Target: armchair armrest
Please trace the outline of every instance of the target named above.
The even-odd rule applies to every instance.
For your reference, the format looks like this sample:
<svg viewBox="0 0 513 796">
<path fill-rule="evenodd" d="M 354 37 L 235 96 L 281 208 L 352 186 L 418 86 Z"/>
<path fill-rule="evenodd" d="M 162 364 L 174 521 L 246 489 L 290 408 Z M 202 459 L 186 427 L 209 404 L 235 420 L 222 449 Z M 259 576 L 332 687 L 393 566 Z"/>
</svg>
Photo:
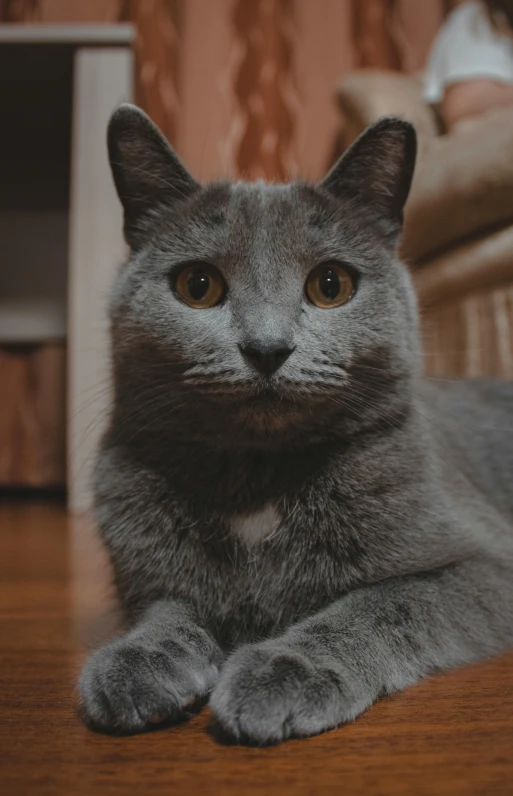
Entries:
<svg viewBox="0 0 513 796">
<path fill-rule="evenodd" d="M 422 158 L 424 151 L 430 147 L 438 132 L 435 115 L 431 109 L 422 99 L 419 83 L 414 77 L 391 71 L 364 69 L 350 72 L 341 78 L 336 89 L 338 103 L 347 120 L 349 137 L 352 141 L 368 126 L 384 115 L 398 116 L 414 124 L 417 130 L 419 141 L 419 152 Z"/>
<path fill-rule="evenodd" d="M 513 281 L 513 261 L 511 255 L 513 248 L 513 226 L 507 226 L 466 242 L 441 254 L 413 272 L 413 279 L 421 305 L 423 309 L 479 292 L 491 291 L 501 285 L 511 285 Z"/>
<path fill-rule="evenodd" d="M 513 221 L 513 108 L 501 108 L 479 117 L 436 140 L 425 160 L 416 171 L 410 195 L 406 204 L 402 254 L 412 264 L 420 265 L 440 252 L 465 240 Z"/>
</svg>

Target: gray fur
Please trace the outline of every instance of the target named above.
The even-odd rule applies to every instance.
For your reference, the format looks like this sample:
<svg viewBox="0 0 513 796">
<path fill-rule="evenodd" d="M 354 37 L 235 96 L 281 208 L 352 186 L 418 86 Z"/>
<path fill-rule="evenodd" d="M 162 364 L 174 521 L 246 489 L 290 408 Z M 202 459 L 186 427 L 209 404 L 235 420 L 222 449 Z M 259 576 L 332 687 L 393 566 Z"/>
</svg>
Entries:
<svg viewBox="0 0 513 796">
<path fill-rule="evenodd" d="M 219 724 L 238 741 L 265 744 L 317 733 L 354 718 L 379 697 L 407 687 L 428 674 L 497 653 L 513 644 L 513 386 L 483 382 L 437 385 L 421 379 L 416 302 L 408 274 L 395 255 L 402 214 L 413 170 L 415 142 L 411 126 L 389 118 L 370 129 L 319 186 L 218 183 L 201 187 L 188 174 L 143 113 L 126 106 L 117 111 L 110 128 L 110 149 L 116 183 L 125 205 L 125 230 L 133 251 L 117 280 L 110 305 L 116 402 L 95 470 L 96 519 L 113 565 L 117 588 L 129 625 L 128 633 L 93 655 L 84 668 L 79 687 L 88 720 L 100 728 L 136 731 L 187 715 L 191 703 L 207 696 Z M 209 310 L 193 310 L 176 299 L 168 276 L 179 263 L 197 259 L 218 265 L 230 289 L 225 302 Z M 336 258 L 358 274 L 357 294 L 341 308 L 321 310 L 306 301 L 303 285 L 313 266 Z M 238 348 L 249 341 L 270 344 L 280 340 L 295 351 L 269 380 L 252 369 Z M 257 525 L 266 511 L 280 523 L 266 536 Z M 258 530 L 251 544 L 235 528 Z"/>
</svg>

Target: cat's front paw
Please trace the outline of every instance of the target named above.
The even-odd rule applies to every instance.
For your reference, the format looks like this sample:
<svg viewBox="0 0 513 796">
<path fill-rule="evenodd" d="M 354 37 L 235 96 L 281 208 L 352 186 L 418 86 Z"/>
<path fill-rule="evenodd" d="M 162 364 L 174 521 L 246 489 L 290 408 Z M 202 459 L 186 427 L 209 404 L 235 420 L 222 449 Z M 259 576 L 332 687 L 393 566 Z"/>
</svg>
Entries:
<svg viewBox="0 0 513 796">
<path fill-rule="evenodd" d="M 189 707 L 209 694 L 218 678 L 222 654 L 206 639 L 201 639 L 202 644 L 191 644 L 184 640 L 167 640 L 151 643 L 144 639 L 126 637 L 115 641 L 95 652 L 85 664 L 78 685 L 85 721 L 97 729 L 111 730 L 129 733 L 142 731 L 163 722 L 177 721 L 186 716 Z"/>
<path fill-rule="evenodd" d="M 322 661 L 314 661 L 302 652 L 297 651 L 283 643 L 272 641 L 243 647 L 228 660 L 210 699 L 210 704 L 216 720 L 224 731 L 239 742 L 260 745 L 275 744 L 292 737 L 304 737 L 318 734 L 354 718 L 372 703 L 373 697 L 368 690 L 341 670 Z"/>
</svg>

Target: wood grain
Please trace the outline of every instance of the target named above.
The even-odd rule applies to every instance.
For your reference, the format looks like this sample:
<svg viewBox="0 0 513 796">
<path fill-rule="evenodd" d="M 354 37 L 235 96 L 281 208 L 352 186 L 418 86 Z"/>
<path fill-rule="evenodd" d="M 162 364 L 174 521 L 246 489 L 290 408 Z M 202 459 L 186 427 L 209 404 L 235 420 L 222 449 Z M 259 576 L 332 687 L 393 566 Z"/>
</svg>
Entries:
<svg viewBox="0 0 513 796">
<path fill-rule="evenodd" d="M 65 367 L 66 351 L 64 343 L 48 343 L 40 345 L 0 347 L 0 486 L 56 487 L 65 485 Z"/>
<path fill-rule="evenodd" d="M 513 376 L 513 284 L 506 284 L 476 292 L 463 293 L 457 298 L 421 309 L 421 328 L 423 341 L 424 367 L 426 375 L 437 378 L 458 378 L 491 377 L 512 380 Z"/>
<path fill-rule="evenodd" d="M 354 723 L 314 739 L 293 741 L 276 748 L 258 749 L 219 745 L 206 731 L 209 720 L 208 710 L 185 725 L 141 736 L 117 738 L 92 734 L 81 726 L 75 714 L 75 680 L 86 650 L 112 632 L 115 613 L 110 595 L 108 570 L 86 519 L 68 518 L 63 510 L 55 505 L 0 505 L 0 792 L 5 796 L 37 795 L 140 794 L 356 794 L 450 796 L 506 796 L 513 793 L 513 654 L 432 679 L 382 702 Z"/>
</svg>

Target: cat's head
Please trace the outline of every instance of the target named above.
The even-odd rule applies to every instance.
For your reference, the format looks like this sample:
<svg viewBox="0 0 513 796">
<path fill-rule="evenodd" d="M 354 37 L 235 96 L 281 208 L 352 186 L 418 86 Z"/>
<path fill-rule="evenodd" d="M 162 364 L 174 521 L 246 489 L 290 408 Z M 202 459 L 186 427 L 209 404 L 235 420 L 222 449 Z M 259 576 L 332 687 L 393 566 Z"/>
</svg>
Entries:
<svg viewBox="0 0 513 796">
<path fill-rule="evenodd" d="M 404 121 L 386 117 L 365 132 L 319 184 L 294 183 L 283 185 L 220 182 L 204 185 L 194 180 L 145 113 L 128 104 L 116 110 L 109 127 L 109 153 L 115 183 L 124 208 L 126 237 L 132 256 L 118 275 L 111 306 L 117 404 L 125 405 L 136 426 L 173 424 L 190 434 L 215 436 L 229 444 L 284 444 L 287 439 L 319 438 L 378 422 L 389 422 L 402 407 L 418 362 L 417 314 L 413 292 L 407 272 L 397 259 L 397 244 L 415 162 L 416 141 L 414 129 Z"/>
</svg>

